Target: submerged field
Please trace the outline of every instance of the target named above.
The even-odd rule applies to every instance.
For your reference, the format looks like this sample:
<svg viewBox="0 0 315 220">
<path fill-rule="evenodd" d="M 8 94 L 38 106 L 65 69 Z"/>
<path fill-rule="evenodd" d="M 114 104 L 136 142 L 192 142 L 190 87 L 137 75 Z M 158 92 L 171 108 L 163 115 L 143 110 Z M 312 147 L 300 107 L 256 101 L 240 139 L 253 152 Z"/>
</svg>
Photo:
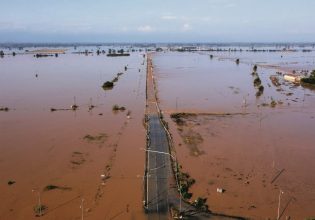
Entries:
<svg viewBox="0 0 315 220">
<path fill-rule="evenodd" d="M 314 69 L 314 53 L 248 53 L 244 52 L 224 53 L 220 52 L 184 53 L 170 52 L 162 54 L 155 54 L 154 59 L 155 73 L 157 80 L 161 108 L 168 123 L 173 136 L 179 162 L 182 166 L 196 181 L 191 190 L 194 199 L 199 196 L 207 198 L 207 202 L 211 211 L 247 217 L 255 219 L 273 219 L 277 218 L 279 192 L 282 191 L 280 209 L 280 214 L 283 219 L 289 216 L 293 219 L 303 219 L 315 215 L 314 209 L 315 203 L 315 174 L 313 170 L 315 163 L 314 131 L 315 127 L 315 91 L 284 81 L 282 76 L 277 76 L 281 85 L 275 85 L 270 81 L 270 76 L 275 75 L 277 71 L 309 70 Z M 263 92 L 260 96 L 256 97 L 257 89 L 252 81 L 257 77 L 252 75 L 254 64 L 258 65 L 257 73 L 264 88 Z M 216 188 L 222 188 L 225 193 L 218 193 Z M 235 62 L 237 58 L 241 59 L 239 65 Z M 214 55 L 211 60 L 210 54 Z"/>
<path fill-rule="evenodd" d="M 56 49 L 62 52 L 55 56 L 56 50 L 49 56 L 36 58 L 32 52 L 0 58 L 0 209 L 0 219 L 36 219 L 39 192 L 44 211 L 43 219 L 81 219 L 82 203 L 84 217 L 88 219 L 146 219 L 143 206 L 145 158 L 146 132 L 143 123 L 146 104 L 146 60 L 143 52 L 131 52 L 130 56 L 108 57 L 101 52 L 98 56 L 96 47 Z M 315 174 L 312 170 L 315 166 L 315 90 L 285 81 L 281 72 L 315 69 L 315 53 L 289 52 L 181 52 L 152 53 L 154 79 L 157 85 L 159 105 L 173 137 L 178 160 L 183 169 L 196 181 L 189 190 L 193 193 L 191 201 L 199 197 L 206 198 L 210 211 L 255 219 L 276 219 L 280 193 L 281 191 L 280 218 L 302 219 L 315 216 Z M 36 51 L 48 52 L 41 48 L 29 48 Z M 218 187 L 223 193 L 217 192 Z"/>
<path fill-rule="evenodd" d="M 73 54 L 69 51 L 58 56 L 35 58 L 32 53 L 14 56 L 6 56 L 0 60 L 0 107 L 9 107 L 9 111 L 0 111 L 0 192 L 1 196 L 0 209 L 0 219 L 29 219 L 36 218 L 33 208 L 38 205 L 38 192 L 40 192 L 41 202 L 47 209 L 41 219 L 81 219 L 81 199 L 84 199 L 83 205 L 84 217 L 92 219 L 140 219 L 144 218 L 142 205 L 143 191 L 144 153 L 138 149 L 145 144 L 145 132 L 142 124 L 145 102 L 145 65 L 142 53 L 135 52 L 129 57 L 110 58 L 105 55 L 95 55 Z M 102 88 L 103 82 L 114 80 L 118 73 L 122 73 L 115 81 L 113 89 L 106 90 Z M 113 105 L 124 106 L 125 110 L 112 111 Z M 75 111 L 71 110 L 71 105 L 79 106 Z"/>
</svg>

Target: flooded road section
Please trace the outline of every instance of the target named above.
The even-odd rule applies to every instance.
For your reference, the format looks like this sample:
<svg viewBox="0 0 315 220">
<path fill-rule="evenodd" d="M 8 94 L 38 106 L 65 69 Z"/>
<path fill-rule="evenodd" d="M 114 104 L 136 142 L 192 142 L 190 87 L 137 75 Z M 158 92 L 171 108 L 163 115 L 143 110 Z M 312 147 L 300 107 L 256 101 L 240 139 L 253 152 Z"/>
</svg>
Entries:
<svg viewBox="0 0 315 220">
<path fill-rule="evenodd" d="M 6 56 L 0 60 L 0 106 L 8 107 L 10 111 L 0 111 L 0 118 L 0 219 L 6 220 L 27 219 L 37 219 L 34 215 L 45 213 L 40 219 L 81 219 L 83 210 L 84 219 L 145 219 L 143 208 L 143 178 L 145 155 L 139 148 L 145 146 L 145 129 L 143 125 L 145 102 L 145 83 L 146 65 L 142 53 L 132 52 L 130 57 L 114 57 L 66 53 L 55 57 L 34 58 L 32 54 Z M 114 80 L 114 88 L 103 90 L 103 82 Z M 113 105 L 126 108 L 114 111 Z M 75 110 L 70 110 L 74 105 L 79 107 Z"/>
<path fill-rule="evenodd" d="M 227 59 L 221 59 L 220 53 L 214 54 L 214 58 L 210 59 L 208 53 L 183 53 L 169 52 L 161 54 L 156 54 L 153 58 L 160 105 L 175 142 L 177 157 L 184 170 L 188 172 L 196 181 L 191 188 L 193 195 L 191 200 L 201 197 L 206 197 L 211 211 L 246 217 L 254 219 L 276 219 L 278 215 L 282 219 L 304 219 L 315 215 L 314 209 L 315 205 L 315 174 L 313 170 L 315 163 L 314 131 L 315 127 L 315 91 L 284 81 L 282 76 L 277 76 L 279 80 L 279 85 L 274 85 L 269 77 L 276 74 L 277 69 L 259 67 L 254 75 L 252 74 L 254 66 L 261 59 L 254 59 L 254 62 L 244 62 L 237 65 L 234 60 L 234 55 Z M 267 53 L 260 54 L 266 63 L 274 64 L 279 62 Z M 297 63 L 306 69 L 315 69 L 315 66 L 306 66 L 302 63 Z M 261 84 L 264 88 L 261 94 L 257 95 L 258 89 Z M 261 82 L 255 86 L 254 82 L 258 75 Z M 313 62 L 311 52 L 307 62 Z M 238 53 L 235 57 L 239 57 L 242 62 L 242 53 Z M 291 57 L 298 56 L 298 60 L 302 59 L 297 53 Z"/>
</svg>

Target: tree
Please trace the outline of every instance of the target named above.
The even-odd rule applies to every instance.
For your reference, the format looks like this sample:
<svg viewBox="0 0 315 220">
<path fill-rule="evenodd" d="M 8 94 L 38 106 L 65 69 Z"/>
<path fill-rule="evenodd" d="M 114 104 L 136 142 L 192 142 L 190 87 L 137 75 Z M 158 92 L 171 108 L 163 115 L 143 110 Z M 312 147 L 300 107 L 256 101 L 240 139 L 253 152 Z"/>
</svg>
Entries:
<svg viewBox="0 0 315 220">
<path fill-rule="evenodd" d="M 257 65 L 254 65 L 253 70 L 255 73 L 257 70 Z"/>
</svg>

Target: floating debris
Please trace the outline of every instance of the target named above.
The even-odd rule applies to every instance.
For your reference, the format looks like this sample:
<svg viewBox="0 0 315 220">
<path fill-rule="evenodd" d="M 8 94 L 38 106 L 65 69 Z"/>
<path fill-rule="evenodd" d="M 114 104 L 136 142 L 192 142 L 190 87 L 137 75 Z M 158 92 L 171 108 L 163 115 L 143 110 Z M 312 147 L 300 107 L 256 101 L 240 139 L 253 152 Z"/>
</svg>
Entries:
<svg viewBox="0 0 315 220">
<path fill-rule="evenodd" d="M 226 190 L 222 188 L 217 188 L 217 192 L 220 193 L 224 193 Z"/>
<path fill-rule="evenodd" d="M 74 104 L 69 107 L 74 111 L 78 109 L 78 106 Z"/>
<path fill-rule="evenodd" d="M 131 117 L 131 111 L 129 109 L 126 116 L 127 116 L 127 119 L 130 119 Z"/>
<path fill-rule="evenodd" d="M 270 76 L 270 79 L 273 85 L 277 87 L 278 87 L 282 84 L 279 83 L 279 78 L 276 76 Z"/>
</svg>

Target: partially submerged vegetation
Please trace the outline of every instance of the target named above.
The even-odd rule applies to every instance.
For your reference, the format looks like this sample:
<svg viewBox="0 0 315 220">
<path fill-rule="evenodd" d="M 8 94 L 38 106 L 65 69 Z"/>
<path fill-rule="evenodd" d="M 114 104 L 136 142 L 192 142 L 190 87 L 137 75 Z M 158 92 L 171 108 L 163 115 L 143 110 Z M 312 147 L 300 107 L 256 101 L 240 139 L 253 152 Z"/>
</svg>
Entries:
<svg viewBox="0 0 315 220">
<path fill-rule="evenodd" d="M 59 190 L 65 190 L 65 191 L 73 189 L 70 187 L 61 186 L 53 185 L 46 185 L 48 186 L 44 187 L 43 191 L 49 191 L 58 189 Z"/>
<path fill-rule="evenodd" d="M 170 116 L 173 121 L 179 126 L 183 126 L 187 124 L 186 123 L 183 119 L 193 116 L 196 116 L 196 114 L 192 113 L 172 113 Z"/>
<path fill-rule="evenodd" d="M 48 208 L 48 207 L 42 204 L 37 204 L 39 205 L 36 205 L 33 209 L 35 213 L 36 217 L 39 217 L 44 215 Z"/>
<path fill-rule="evenodd" d="M 301 79 L 302 84 L 306 84 L 310 85 L 315 86 L 315 70 L 313 70 L 310 75 L 309 77 L 305 77 Z"/>
<path fill-rule="evenodd" d="M 107 134 L 103 133 L 99 133 L 101 134 L 95 135 L 94 136 L 89 134 L 88 134 L 83 137 L 83 139 L 89 142 L 99 142 L 103 143 L 107 138 L 108 137 Z"/>
<path fill-rule="evenodd" d="M 114 85 L 114 83 L 110 81 L 106 81 L 102 86 L 103 89 L 105 90 L 109 90 L 113 89 Z"/>
<path fill-rule="evenodd" d="M 116 112 L 117 111 L 124 111 L 127 109 L 123 106 L 120 106 L 116 104 L 112 107 L 112 110 Z"/>
<path fill-rule="evenodd" d="M 189 174 L 181 171 L 181 169 L 178 169 L 178 177 L 179 185 L 180 189 L 179 189 L 181 196 L 185 199 L 190 199 L 192 197 L 192 193 L 189 192 L 190 187 L 195 183 L 195 180 L 192 178 L 191 178 Z M 181 168 L 180 166 L 179 168 Z"/>
<path fill-rule="evenodd" d="M 115 77 L 114 76 L 113 80 L 109 81 L 105 81 L 107 82 L 103 83 L 102 88 L 105 90 L 109 90 L 113 89 L 115 84 L 114 83 L 118 82 L 120 76 L 124 74 L 122 72 L 118 72 L 120 73 L 117 73 Z"/>
<path fill-rule="evenodd" d="M 0 111 L 8 112 L 10 109 L 7 107 L 0 107 Z"/>
<path fill-rule="evenodd" d="M 8 184 L 9 186 L 14 184 L 17 183 L 13 180 L 9 180 L 7 184 Z"/>
<path fill-rule="evenodd" d="M 264 86 L 260 84 L 262 84 L 262 82 L 257 72 L 257 65 L 254 65 L 252 75 L 253 76 L 255 77 L 253 81 L 254 86 L 257 90 L 256 95 L 256 97 L 260 97 L 263 94 L 264 90 Z"/>
<path fill-rule="evenodd" d="M 253 82 L 254 86 L 257 87 L 261 85 L 261 80 L 259 76 L 256 76 L 256 77 Z"/>
<path fill-rule="evenodd" d="M 276 107 L 277 103 L 273 98 L 270 104 L 271 107 L 274 108 Z"/>
</svg>

